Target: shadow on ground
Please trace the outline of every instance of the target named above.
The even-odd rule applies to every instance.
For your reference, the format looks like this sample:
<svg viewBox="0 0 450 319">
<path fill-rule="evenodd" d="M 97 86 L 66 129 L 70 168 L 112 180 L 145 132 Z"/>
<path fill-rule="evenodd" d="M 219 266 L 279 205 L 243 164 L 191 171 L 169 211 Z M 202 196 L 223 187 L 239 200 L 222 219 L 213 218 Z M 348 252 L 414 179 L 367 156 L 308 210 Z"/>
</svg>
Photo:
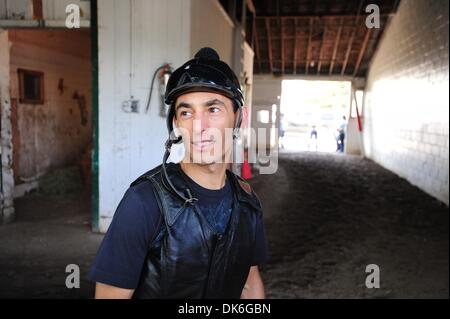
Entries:
<svg viewBox="0 0 450 319">
<path fill-rule="evenodd" d="M 259 175 L 252 180 L 252 184 L 261 199 L 263 206 L 270 253 L 270 260 L 262 272 L 268 298 L 448 298 L 449 267 L 449 208 L 397 176 L 369 160 L 358 157 L 319 153 L 300 153 L 295 154 L 280 154 L 278 173 L 273 175 Z M 367 274 L 365 270 L 368 264 L 377 264 L 380 269 L 380 289 L 366 289 L 365 282 Z"/>
<path fill-rule="evenodd" d="M 88 270 L 103 236 L 92 232 L 90 226 L 91 217 L 90 200 L 90 195 L 81 190 L 74 193 L 53 195 L 33 194 L 15 200 L 16 218 L 15 222 L 0 227 L 0 298 L 89 298 L 93 297 L 94 285 L 86 280 Z M 68 289 L 65 284 L 66 278 L 69 274 L 65 272 L 68 264 L 77 264 L 80 268 L 80 289 Z"/>
</svg>

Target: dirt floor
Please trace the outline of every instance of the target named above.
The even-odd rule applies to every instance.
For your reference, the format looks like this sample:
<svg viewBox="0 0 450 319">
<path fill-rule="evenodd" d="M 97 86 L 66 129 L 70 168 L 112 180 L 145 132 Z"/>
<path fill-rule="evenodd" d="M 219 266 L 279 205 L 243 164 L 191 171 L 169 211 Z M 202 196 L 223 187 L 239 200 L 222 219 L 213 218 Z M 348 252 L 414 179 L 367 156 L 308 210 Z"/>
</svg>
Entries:
<svg viewBox="0 0 450 319">
<path fill-rule="evenodd" d="M 449 298 L 449 208 L 397 176 L 369 160 L 348 156 L 340 156 L 336 154 L 302 153 L 298 154 L 284 154 L 280 156 L 278 173 L 274 175 L 259 175 L 253 180 L 253 184 L 263 203 L 271 259 L 262 273 L 268 298 Z M 380 289 L 366 289 L 366 267 L 370 264 L 377 264 L 380 270 Z"/>
<path fill-rule="evenodd" d="M 274 175 L 258 175 L 251 181 L 263 204 L 270 254 L 269 263 L 261 270 L 268 298 L 449 298 L 449 208 L 398 177 L 370 161 L 356 157 L 314 153 L 280 154 L 278 173 Z M 0 298 L 92 298 L 94 285 L 86 280 L 87 272 L 103 236 L 90 231 L 90 214 L 89 193 L 74 190 L 71 194 L 29 195 L 16 200 L 17 221 L 0 227 Z M 78 264 L 81 271 L 81 289 L 67 289 L 65 267 L 69 264 Z M 367 264 L 377 264 L 380 269 L 380 289 L 365 288 Z"/>
<path fill-rule="evenodd" d="M 91 216 L 90 207 L 90 195 L 82 191 L 77 191 L 70 194 L 56 194 L 52 195 L 34 194 L 25 196 L 15 201 L 16 215 L 16 221 L 7 225 L 0 226 L 0 298 L 89 298 L 93 296 L 94 285 L 86 280 L 87 272 L 103 236 L 90 231 Z M 80 268 L 80 289 L 67 289 L 65 284 L 66 278 L 69 274 L 65 272 L 68 264 L 77 264 Z"/>
</svg>

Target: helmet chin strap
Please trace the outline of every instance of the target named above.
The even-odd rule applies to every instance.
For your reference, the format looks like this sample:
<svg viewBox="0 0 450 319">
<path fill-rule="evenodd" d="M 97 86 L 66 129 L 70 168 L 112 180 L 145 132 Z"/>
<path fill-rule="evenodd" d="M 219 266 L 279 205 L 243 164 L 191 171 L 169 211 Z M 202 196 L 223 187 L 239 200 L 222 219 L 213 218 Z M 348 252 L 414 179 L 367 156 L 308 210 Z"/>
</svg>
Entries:
<svg viewBox="0 0 450 319">
<path fill-rule="evenodd" d="M 193 205 L 198 199 L 193 197 L 189 188 L 186 188 L 186 191 L 189 197 L 188 199 L 185 195 L 179 191 L 178 191 L 172 183 L 167 173 L 166 164 L 167 161 L 170 155 L 171 146 L 175 143 L 178 143 L 181 139 L 181 137 L 178 137 L 175 141 L 170 138 L 172 137 L 169 137 L 165 144 L 165 153 L 163 157 L 162 167 L 163 177 L 163 182 L 165 185 L 165 187 L 172 191 L 174 195 L 175 195 L 180 199 L 185 202 L 185 204 Z"/>
<path fill-rule="evenodd" d="M 242 107 L 238 107 L 238 108 L 237 112 L 239 113 L 236 121 L 235 126 L 233 130 L 233 140 L 238 138 L 240 135 L 240 127 L 242 123 L 242 117 L 243 119 L 242 112 Z"/>
</svg>

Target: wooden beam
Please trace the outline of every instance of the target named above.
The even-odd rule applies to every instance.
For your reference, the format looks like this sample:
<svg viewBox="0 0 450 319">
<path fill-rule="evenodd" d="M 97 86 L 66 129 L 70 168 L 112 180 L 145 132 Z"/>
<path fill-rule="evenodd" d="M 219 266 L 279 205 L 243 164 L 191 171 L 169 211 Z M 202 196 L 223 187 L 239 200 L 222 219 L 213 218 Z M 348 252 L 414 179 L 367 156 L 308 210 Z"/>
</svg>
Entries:
<svg viewBox="0 0 450 319">
<path fill-rule="evenodd" d="M 279 0 L 276 0 L 276 14 L 278 27 L 280 27 L 281 20 L 280 11 Z"/>
<path fill-rule="evenodd" d="M 254 14 L 252 15 L 256 15 L 256 11 L 255 7 L 253 3 L 253 0 L 247 0 L 247 6 L 250 12 Z"/>
<path fill-rule="evenodd" d="M 273 60 L 272 51 L 270 27 L 270 20 L 266 18 L 265 23 L 267 35 L 268 49 L 269 64 L 270 68 L 270 72 L 273 73 Z"/>
<path fill-rule="evenodd" d="M 305 74 L 308 74 L 310 57 L 311 42 L 312 38 L 312 34 L 313 18 L 310 18 L 309 21 L 309 32 L 307 49 L 307 53 L 305 69 Z"/>
<path fill-rule="evenodd" d="M 297 73 L 296 68 L 297 70 L 297 65 L 298 47 L 298 41 L 297 36 L 298 38 L 297 27 L 297 21 L 295 18 L 294 23 L 294 36 L 295 34 L 294 43 L 294 51 L 293 68 L 293 73 L 295 74 Z"/>
<path fill-rule="evenodd" d="M 281 73 L 284 74 L 285 63 L 284 62 L 284 40 L 283 33 L 284 31 L 283 22 L 281 22 L 280 26 L 280 30 L 281 38 L 280 36 L 281 48 Z"/>
<path fill-rule="evenodd" d="M 356 76 L 359 70 L 360 65 L 366 51 L 369 40 L 373 29 L 372 28 L 368 28 L 365 35 L 362 46 L 359 53 L 357 61 L 355 67 L 354 71 L 353 76 Z"/>
<path fill-rule="evenodd" d="M 342 77 L 345 73 L 349 58 L 352 46 L 356 33 L 356 31 L 358 27 L 358 23 L 362 6 L 364 0 L 360 0 L 360 1 L 356 15 L 355 21 L 352 32 L 347 48 L 343 65 L 341 73 Z"/>
<path fill-rule="evenodd" d="M 332 58 L 331 61 L 329 75 L 331 75 L 332 74 L 336 58 L 338 46 L 339 46 L 340 39 L 342 31 L 343 23 L 343 19 L 341 19 L 341 23 L 338 30 L 335 41 L 334 45 Z"/>
<path fill-rule="evenodd" d="M 350 38 L 348 43 L 346 52 L 341 73 L 341 75 L 344 75 L 345 73 L 346 67 L 348 63 L 349 58 L 351 51 L 352 46 L 356 33 L 357 26 L 355 25 L 353 28 L 353 30 Z"/>
<path fill-rule="evenodd" d="M 350 19 L 354 21 L 357 15 L 355 14 L 340 14 L 326 15 L 328 14 L 320 15 L 309 14 L 305 15 L 286 15 L 276 16 L 278 15 L 272 16 L 267 15 L 265 16 L 260 16 L 262 15 L 255 17 L 258 19 L 264 19 L 262 20 L 269 19 L 271 20 L 276 19 L 300 19 L 309 20 L 310 18 L 321 19 Z M 380 17 L 388 17 L 396 15 L 393 13 L 380 13 Z M 361 14 L 358 16 L 365 17 L 369 15 L 370 14 Z"/>
<path fill-rule="evenodd" d="M 321 42 L 319 54 L 319 58 L 317 74 L 320 74 L 322 64 L 323 48 L 323 47 L 325 36 L 327 29 L 328 28 L 324 27 Z"/>
<path fill-rule="evenodd" d="M 244 32 L 245 35 L 247 28 L 246 30 L 247 14 L 246 16 L 247 8 L 247 4 L 246 0 L 243 0 L 242 2 L 241 17 L 240 21 L 242 29 Z"/>
<path fill-rule="evenodd" d="M 293 35 L 285 35 L 282 37 L 286 40 L 292 40 L 292 42 L 295 38 L 295 36 Z M 328 44 L 332 46 L 334 45 L 335 41 L 334 39 L 330 40 L 325 39 L 324 42 L 324 44 Z M 303 39 L 303 40 L 307 40 L 309 38 L 307 34 L 306 36 L 300 36 L 296 37 L 300 40 Z M 281 37 L 277 35 L 272 35 L 271 38 L 273 40 L 279 40 Z M 260 41 L 267 40 L 265 36 L 259 36 Z M 327 29 L 328 34 L 331 29 L 328 26 L 327 28 Z M 314 37 L 314 34 L 313 35 Z"/>
<path fill-rule="evenodd" d="M 259 71 L 260 72 L 262 72 L 261 58 L 260 53 L 259 45 L 259 41 L 256 24 L 256 19 L 253 19 L 253 25 L 254 39 L 255 51 L 258 65 Z"/>
<path fill-rule="evenodd" d="M 237 7 L 236 9 L 237 3 L 236 5 L 236 0 L 231 0 L 229 1 L 228 2 L 228 11 L 229 15 L 234 23 L 235 20 L 236 22 L 236 15 Z"/>
</svg>

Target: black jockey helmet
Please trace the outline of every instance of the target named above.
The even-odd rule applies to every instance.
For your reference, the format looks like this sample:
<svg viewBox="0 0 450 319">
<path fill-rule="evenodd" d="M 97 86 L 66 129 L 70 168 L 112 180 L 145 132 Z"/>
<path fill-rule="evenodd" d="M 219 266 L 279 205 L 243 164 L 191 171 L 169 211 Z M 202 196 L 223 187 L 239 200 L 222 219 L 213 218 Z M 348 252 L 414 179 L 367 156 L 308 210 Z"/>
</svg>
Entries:
<svg viewBox="0 0 450 319">
<path fill-rule="evenodd" d="M 174 71 L 168 82 L 165 93 L 165 103 L 170 106 L 167 119 L 167 128 L 170 135 L 173 130 L 173 119 L 175 115 L 175 103 L 177 98 L 183 94 L 193 92 L 212 92 L 224 95 L 232 100 L 235 112 L 244 105 L 243 94 L 237 77 L 231 68 L 225 62 L 221 61 L 217 52 L 213 48 L 206 47 L 199 50 L 193 58 Z M 241 120 L 241 113 L 235 127 L 239 128 Z"/>
<path fill-rule="evenodd" d="M 177 137 L 173 131 L 173 121 L 175 114 L 175 104 L 178 97 L 186 93 L 195 92 L 211 92 L 223 95 L 231 99 L 235 112 L 239 110 L 235 124 L 233 137 L 237 138 L 242 119 L 242 108 L 244 104 L 244 99 L 238 78 L 228 64 L 220 60 L 218 53 L 213 49 L 208 47 L 204 47 L 197 52 L 193 58 L 174 71 L 170 77 L 167 84 L 165 94 L 165 103 L 170 106 L 167 118 L 167 128 L 169 133 L 169 137 L 166 143 L 166 150 L 163 159 L 162 167 L 163 171 L 164 181 L 168 189 L 181 199 L 187 203 L 194 203 L 197 199 L 192 197 L 190 191 L 184 192 L 181 190 L 177 190 L 171 182 L 166 170 L 165 164 L 170 154 L 172 144 L 181 142 L 181 136 Z"/>
</svg>

